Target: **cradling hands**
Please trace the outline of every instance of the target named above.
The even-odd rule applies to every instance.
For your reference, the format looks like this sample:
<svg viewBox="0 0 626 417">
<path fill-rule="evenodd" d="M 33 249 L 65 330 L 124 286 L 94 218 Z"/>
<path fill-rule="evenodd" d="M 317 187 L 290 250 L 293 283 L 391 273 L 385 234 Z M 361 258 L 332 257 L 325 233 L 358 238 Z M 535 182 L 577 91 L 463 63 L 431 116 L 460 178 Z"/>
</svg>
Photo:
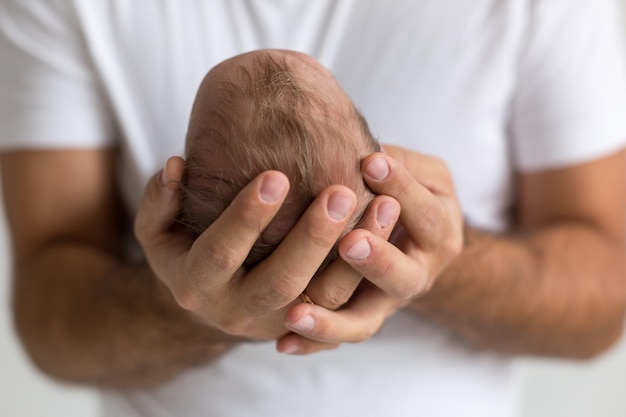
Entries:
<svg viewBox="0 0 626 417">
<path fill-rule="evenodd" d="M 362 273 L 365 277 L 392 297 L 410 300 L 420 297 L 429 291 L 440 274 L 461 251 L 463 246 L 463 217 L 450 172 L 445 163 L 436 158 L 394 146 L 385 146 L 385 153 L 376 153 L 369 156 L 362 163 L 363 175 L 369 187 L 376 193 L 388 195 L 396 199 L 402 208 L 398 227 L 388 242 L 362 231 L 357 231 L 343 239 L 339 251 L 347 262 Z"/>
<path fill-rule="evenodd" d="M 316 351 L 318 343 L 335 344 L 367 340 L 379 330 L 390 315 L 428 292 L 444 269 L 463 249 L 463 218 L 449 171 L 444 163 L 435 158 L 393 146 L 385 146 L 385 153 L 374 153 L 363 160 L 362 169 L 365 181 L 374 192 L 380 194 L 367 214 L 368 220 L 365 227 L 351 231 L 340 241 L 339 252 L 346 266 L 354 270 L 356 275 L 366 278 L 351 298 L 344 295 L 343 302 L 348 302 L 335 312 L 316 305 L 296 305 L 287 313 L 286 324 L 294 333 L 286 336 L 279 341 L 279 350 L 291 353 L 308 353 Z M 384 231 L 376 219 L 383 200 L 390 209 L 393 200 L 401 207 L 398 225 L 389 241 L 389 230 Z M 334 279 L 329 274 L 325 286 Z"/>
<path fill-rule="evenodd" d="M 270 170 L 259 175 L 244 188 L 215 222 L 197 238 L 185 231 L 176 219 L 180 206 L 178 193 L 184 162 L 181 158 L 173 157 L 168 162 L 162 173 L 155 175 L 148 184 L 135 221 L 135 233 L 145 253 L 147 261 L 157 277 L 171 292 L 176 302 L 194 318 L 222 333 L 226 339 L 233 336 L 257 340 L 275 339 L 287 333 L 284 321 L 285 313 L 289 307 L 301 302 L 299 297 L 343 231 L 356 205 L 356 197 L 350 189 L 342 186 L 331 186 L 320 194 L 272 255 L 249 271 L 242 266 L 250 250 L 261 233 L 277 212 L 288 193 L 289 182 L 283 173 Z"/>
</svg>

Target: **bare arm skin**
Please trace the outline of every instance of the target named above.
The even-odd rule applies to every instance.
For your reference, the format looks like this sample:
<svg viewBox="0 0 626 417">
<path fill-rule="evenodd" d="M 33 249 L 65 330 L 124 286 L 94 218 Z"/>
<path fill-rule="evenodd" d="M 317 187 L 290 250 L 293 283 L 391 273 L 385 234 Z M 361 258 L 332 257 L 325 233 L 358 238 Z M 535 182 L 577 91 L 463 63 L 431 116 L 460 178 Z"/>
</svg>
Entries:
<svg viewBox="0 0 626 417">
<path fill-rule="evenodd" d="M 520 195 L 531 194 L 519 208 L 519 232 L 510 236 L 497 236 L 466 229 L 466 245 L 458 259 L 453 260 L 460 250 L 462 221 L 445 165 L 408 151 L 388 147 L 389 155 L 375 155 L 363 161 L 369 186 L 391 196 L 377 198 L 368 212 L 367 229 L 354 230 L 343 239 L 339 249 L 345 263 L 337 262 L 313 283 L 297 267 L 284 268 L 292 254 L 286 247 L 255 271 L 250 282 L 290 282 L 276 294 L 254 284 L 240 290 L 240 295 L 254 303 L 232 302 L 245 310 L 207 311 L 200 300 L 203 292 L 189 284 L 202 284 L 205 268 L 218 268 L 225 286 L 231 276 L 241 277 L 237 267 L 266 221 L 277 211 L 281 199 L 268 203 L 259 197 L 262 187 L 269 172 L 251 183 L 220 226 L 206 235 L 204 243 L 192 242 L 172 229 L 175 185 L 164 186 L 155 175 L 147 189 L 136 227 L 158 278 L 146 267 L 123 264 L 119 259 L 119 205 L 111 178 L 113 153 L 92 151 L 15 153 L 2 156 L 2 174 L 7 210 L 12 229 L 15 255 L 14 303 L 18 330 L 34 361 L 51 376 L 63 380 L 120 387 L 143 386 L 160 382 L 195 364 L 211 360 L 240 339 L 230 335 L 249 336 L 248 332 L 266 326 L 268 339 L 287 329 L 298 333 L 288 333 L 278 341 L 278 350 L 290 353 L 311 353 L 345 343 L 369 339 L 392 313 L 408 305 L 479 344 L 498 351 L 586 358 L 608 347 L 621 332 L 624 308 L 623 225 L 623 154 L 563 171 L 534 174 L 520 179 Z M 314 242 L 303 249 L 312 259 L 303 268 L 315 269 L 344 226 L 328 218 L 330 192 L 346 190 L 332 189 L 314 203 L 291 239 Z M 231 241 L 229 257 L 206 247 L 197 249 L 210 264 L 200 267 L 192 261 L 193 246 Z M 401 220 L 411 232 L 397 242 L 404 252 L 385 241 L 402 205 Z M 368 163 L 379 156 L 388 160 L 389 176 L 378 180 L 367 174 Z M 350 249 L 364 237 L 369 245 L 368 255 L 354 259 Z M 290 303 L 306 286 L 318 305 Z M 344 307 L 336 311 L 351 295 L 363 275 L 377 285 L 363 285 Z M 178 179 L 180 163 L 172 164 L 166 177 Z M 178 279 L 191 271 L 201 274 L 186 284 Z M 301 319 L 306 316 L 314 318 L 313 327 L 303 328 Z M 230 240 L 220 240 L 220 228 L 227 231 Z M 235 234 L 230 224 L 247 224 Z"/>
<path fill-rule="evenodd" d="M 183 160 L 171 157 L 163 174 L 157 173 L 147 185 L 135 224 L 135 230 L 151 267 L 125 263 L 120 253 L 121 207 L 113 179 L 114 151 L 80 151 L 18 152 L 1 155 L 3 190 L 14 250 L 13 306 L 16 326 L 22 341 L 35 364 L 53 378 L 69 382 L 126 388 L 152 385 L 166 380 L 188 368 L 214 359 L 237 343 L 273 339 L 289 333 L 283 322 L 285 312 L 293 305 L 343 230 L 355 203 L 354 194 L 346 187 L 332 186 L 322 192 L 275 253 L 251 271 L 243 270 L 241 266 L 251 247 L 281 205 L 289 186 L 287 178 L 281 173 L 269 171 L 260 175 L 243 190 L 219 219 L 196 240 L 181 231 L 174 219 L 178 209 L 177 184 L 182 174 Z M 338 282 L 355 282 L 360 276 L 339 260 L 329 267 Z M 332 307 L 332 295 L 317 290 L 318 301 Z M 315 342 L 310 352 L 336 347 L 335 343 Z M 386 199 L 381 198 L 373 202 L 373 211 Z"/>
<path fill-rule="evenodd" d="M 347 235 L 340 244 L 340 255 L 379 288 L 367 291 L 368 303 L 362 303 L 357 293 L 353 303 L 355 308 L 331 313 L 315 306 L 296 306 L 286 318 L 287 326 L 303 337 L 295 342 L 300 352 L 306 353 L 309 343 L 306 338 L 335 343 L 365 340 L 376 332 L 388 316 L 404 306 L 439 323 L 481 347 L 509 354 L 556 356 L 568 358 L 589 358 L 609 348 L 621 336 L 626 306 L 626 225 L 626 152 L 620 152 L 592 162 L 568 168 L 521 175 L 517 192 L 517 221 L 511 233 L 501 236 L 464 227 L 464 248 L 455 259 L 454 254 L 460 223 L 451 181 L 444 163 L 398 147 L 385 147 L 387 154 L 373 154 L 363 162 L 364 177 L 373 190 L 396 198 L 403 209 L 399 219 L 404 232 L 394 240 L 397 247 L 362 230 L 356 230 Z M 295 324 L 307 314 L 315 318 L 315 327 L 300 330 Z M 382 158 L 389 170 L 381 177 L 381 169 L 371 171 L 371 163 Z M 351 251 L 358 242 L 366 242 L 367 251 L 355 257 Z"/>
<path fill-rule="evenodd" d="M 93 151 L 70 151 L 66 152 L 27 152 L 2 155 L 1 163 L 5 205 L 13 239 L 14 260 L 13 303 L 17 331 L 35 364 L 54 378 L 72 382 L 121 386 L 143 385 L 158 382 L 193 364 L 209 360 L 225 349 L 206 328 L 191 320 L 145 266 L 133 266 L 121 263 L 119 253 L 120 207 L 111 175 L 114 156 L 113 152 Z"/>
<path fill-rule="evenodd" d="M 620 152 L 599 160 L 574 167 L 522 175 L 519 179 L 519 199 L 517 229 L 505 236 L 498 236 L 470 229 L 466 230 L 466 248 L 437 281 L 430 292 L 414 303 L 413 308 L 466 336 L 472 342 L 504 352 L 577 358 L 589 358 L 605 350 L 620 337 L 624 322 L 626 303 L 626 249 L 624 244 L 626 211 L 626 152 Z"/>
</svg>

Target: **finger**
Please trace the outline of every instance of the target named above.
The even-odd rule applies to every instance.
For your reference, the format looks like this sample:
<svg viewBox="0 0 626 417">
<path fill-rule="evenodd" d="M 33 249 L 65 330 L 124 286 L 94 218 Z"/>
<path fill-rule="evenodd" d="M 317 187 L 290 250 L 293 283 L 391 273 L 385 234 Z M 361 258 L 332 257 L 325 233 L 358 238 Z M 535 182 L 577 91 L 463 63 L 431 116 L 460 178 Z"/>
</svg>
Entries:
<svg viewBox="0 0 626 417">
<path fill-rule="evenodd" d="M 186 234 L 175 231 L 176 217 L 179 210 L 179 186 L 184 164 L 184 159 L 177 157 L 172 157 L 166 163 L 165 167 L 151 178 L 146 187 L 140 203 L 134 225 L 134 232 L 144 251 L 149 262 L 157 274 L 168 275 L 163 273 L 168 264 L 164 261 L 174 258 L 187 251 L 193 242 L 193 238 Z M 164 275 L 159 278 L 165 279 Z"/>
<path fill-rule="evenodd" d="M 392 158 L 409 171 L 414 178 L 433 192 L 441 192 L 447 194 L 453 191 L 453 182 L 449 170 L 446 165 L 441 159 L 428 155 L 408 150 L 397 146 L 389 145 L 383 145 L 383 151 Z"/>
<path fill-rule="evenodd" d="M 157 173 L 151 178 L 146 187 L 139 206 L 138 213 L 135 220 L 135 229 L 137 236 L 141 241 L 150 240 L 159 237 L 170 229 L 175 222 L 175 216 L 179 208 L 177 195 L 178 191 L 178 184 L 181 177 L 184 161 L 178 157 L 171 157 L 166 163 L 163 169 Z"/>
<path fill-rule="evenodd" d="M 309 284 L 306 291 L 314 303 L 331 310 L 336 310 L 348 301 L 361 281 L 363 275 L 339 257 L 334 261 Z M 377 196 L 370 204 L 359 227 L 368 231 L 384 240 L 388 239 L 399 216 L 400 207 L 397 201 L 387 196 Z"/>
<path fill-rule="evenodd" d="M 403 209 L 400 215 L 400 221 L 414 239 L 424 250 L 438 250 L 442 243 L 442 239 L 448 237 L 450 225 L 448 209 L 442 200 L 436 196 L 426 187 L 421 183 L 403 166 L 386 154 L 378 153 L 367 157 L 363 163 L 364 178 L 373 191 L 393 197 L 398 201 Z"/>
<path fill-rule="evenodd" d="M 347 308 L 335 312 L 310 304 L 299 304 L 290 309 L 285 318 L 285 324 L 288 329 L 304 338 L 302 339 L 291 338 L 290 343 L 297 344 L 298 350 L 292 344 L 290 347 L 291 353 L 305 352 L 313 348 L 306 339 L 327 344 L 356 343 L 368 340 L 378 332 L 386 319 L 400 307 L 398 301 L 393 299 L 377 288 L 371 285 L 366 285 L 363 290 L 356 295 Z"/>
<path fill-rule="evenodd" d="M 281 243 L 269 257 L 254 268 L 242 283 L 243 293 L 253 295 L 249 298 L 241 301 L 250 308 L 252 313 L 265 311 L 284 307 L 294 300 L 303 291 L 339 238 L 356 206 L 356 197 L 353 191 L 344 186 L 334 185 L 324 190 L 314 201 Z"/>
<path fill-rule="evenodd" d="M 410 253 L 405 253 L 389 242 L 364 230 L 356 230 L 346 235 L 339 246 L 340 256 L 353 268 L 390 296 L 397 299 L 406 300 L 414 298 L 424 293 L 429 289 L 431 282 L 427 260 L 423 251 L 417 248 L 409 248 Z"/>
<path fill-rule="evenodd" d="M 241 328 L 239 318 L 250 316 L 244 311 L 247 306 L 236 297 L 240 292 L 231 288 L 239 282 L 236 278 L 242 275 L 243 270 L 242 266 L 254 243 L 279 209 L 287 194 L 289 187 L 289 181 L 283 173 L 276 171 L 266 171 L 258 176 L 242 189 L 223 213 L 195 240 L 184 261 L 179 267 L 179 273 L 173 275 L 177 279 L 169 285 L 178 303 L 184 308 L 192 311 L 215 310 L 229 310 L 228 317 L 222 317 L 221 322 Z M 208 294 L 221 294 L 222 296 L 208 300 L 204 297 Z"/>
<path fill-rule="evenodd" d="M 202 287 L 213 286 L 221 286 L 227 284 L 246 259 L 253 245 L 278 211 L 286 196 L 289 188 L 289 181 L 283 173 L 276 171 L 266 171 L 258 176 L 243 188 L 227 208 L 196 240 L 189 255 L 189 262 L 203 272 L 197 276 L 211 277 L 198 285 Z"/>
<path fill-rule="evenodd" d="M 330 350 L 338 348 L 341 344 L 337 343 L 330 343 L 320 342 L 315 340 L 307 339 L 295 333 L 289 333 L 277 340 L 276 347 L 277 351 L 281 353 L 289 354 L 302 355 L 315 353 L 326 350 Z"/>
</svg>

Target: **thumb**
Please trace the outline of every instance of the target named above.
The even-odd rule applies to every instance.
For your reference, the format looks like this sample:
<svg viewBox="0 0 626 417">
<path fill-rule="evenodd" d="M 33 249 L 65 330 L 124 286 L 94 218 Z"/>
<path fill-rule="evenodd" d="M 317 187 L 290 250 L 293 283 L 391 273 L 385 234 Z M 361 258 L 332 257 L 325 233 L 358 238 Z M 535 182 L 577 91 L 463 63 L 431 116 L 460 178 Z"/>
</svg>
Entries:
<svg viewBox="0 0 626 417">
<path fill-rule="evenodd" d="M 150 264 L 168 259 L 187 251 L 193 242 L 192 238 L 185 233 L 175 232 L 172 228 L 177 224 L 176 217 L 180 208 L 179 194 L 180 190 L 180 184 L 184 167 L 184 160 L 179 157 L 170 157 L 163 168 L 151 178 L 146 187 L 140 203 L 134 225 L 134 232 L 148 259 Z"/>
</svg>

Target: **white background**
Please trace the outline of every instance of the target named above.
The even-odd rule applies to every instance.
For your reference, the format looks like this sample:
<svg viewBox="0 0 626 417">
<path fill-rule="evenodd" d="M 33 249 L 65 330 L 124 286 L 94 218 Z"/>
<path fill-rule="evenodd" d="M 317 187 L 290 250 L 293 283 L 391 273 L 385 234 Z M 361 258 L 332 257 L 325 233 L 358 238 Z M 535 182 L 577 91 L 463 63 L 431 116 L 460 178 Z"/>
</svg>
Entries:
<svg viewBox="0 0 626 417">
<path fill-rule="evenodd" d="M 528 380 L 523 401 L 523 417 L 626 417 L 626 340 L 604 355 L 589 363 L 578 363 L 551 361 L 530 361 Z M 40 375 L 30 364 L 20 349 L 14 334 L 9 316 L 9 250 L 4 219 L 0 210 L 0 417 L 93 417 L 97 415 L 97 397 L 88 390 L 61 386 Z M 626 0 L 621 0 L 625 6 Z"/>
</svg>

